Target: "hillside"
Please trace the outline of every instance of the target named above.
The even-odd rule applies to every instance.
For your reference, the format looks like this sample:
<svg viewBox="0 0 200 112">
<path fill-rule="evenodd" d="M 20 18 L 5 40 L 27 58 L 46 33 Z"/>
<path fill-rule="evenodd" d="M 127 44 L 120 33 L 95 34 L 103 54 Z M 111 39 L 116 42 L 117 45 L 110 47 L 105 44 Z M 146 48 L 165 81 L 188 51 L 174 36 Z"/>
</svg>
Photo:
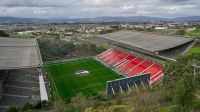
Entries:
<svg viewBox="0 0 200 112">
<path fill-rule="evenodd" d="M 0 17 L 0 23 L 94 23 L 111 22 L 144 22 L 153 22 L 151 21 L 158 22 L 162 21 L 175 22 L 187 22 L 200 21 L 200 16 L 183 17 L 171 18 L 161 18 L 157 17 L 141 16 L 132 16 L 128 17 L 105 17 L 87 18 L 47 18 L 49 19 L 45 18 L 26 18 L 8 17 Z"/>
</svg>

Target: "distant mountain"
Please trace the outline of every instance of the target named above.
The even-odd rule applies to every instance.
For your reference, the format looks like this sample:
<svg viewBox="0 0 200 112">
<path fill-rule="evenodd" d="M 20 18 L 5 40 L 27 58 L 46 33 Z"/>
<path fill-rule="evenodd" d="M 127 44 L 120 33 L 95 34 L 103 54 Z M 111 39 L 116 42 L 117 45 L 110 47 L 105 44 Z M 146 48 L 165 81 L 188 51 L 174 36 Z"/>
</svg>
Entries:
<svg viewBox="0 0 200 112">
<path fill-rule="evenodd" d="M 129 17 L 103 17 L 98 19 L 101 20 L 105 20 L 106 23 L 106 20 L 110 22 L 114 21 L 117 22 L 144 22 L 159 21 L 168 21 L 168 19 L 164 18 L 153 17 L 143 16 L 133 16 Z"/>
<path fill-rule="evenodd" d="M 38 18 L 25 18 L 7 17 L 0 17 L 0 23 L 65 23 L 63 22 L 70 23 L 94 23 L 111 22 L 144 22 L 158 22 L 162 21 L 175 22 L 187 22 L 200 21 L 200 16 L 183 17 L 173 18 L 172 19 L 164 18 L 153 17 L 145 16 L 133 16 L 129 17 L 106 17 L 88 18 L 46 18 L 42 19 Z"/>
<path fill-rule="evenodd" d="M 200 16 L 191 16 L 189 17 L 183 17 L 173 18 L 172 21 L 177 22 L 186 22 L 199 21 L 200 23 Z"/>
<path fill-rule="evenodd" d="M 0 17 L 0 23 L 41 23 L 46 22 L 46 19 L 32 18 L 24 18 L 10 17 Z"/>
<path fill-rule="evenodd" d="M 144 16 L 133 16 L 129 17 L 105 17 L 89 18 L 79 18 L 63 19 L 57 19 L 57 22 L 61 22 L 62 20 L 62 22 L 77 23 L 95 23 L 110 22 L 144 22 L 159 21 L 169 21 L 169 19 L 163 18 L 152 17 Z"/>
</svg>

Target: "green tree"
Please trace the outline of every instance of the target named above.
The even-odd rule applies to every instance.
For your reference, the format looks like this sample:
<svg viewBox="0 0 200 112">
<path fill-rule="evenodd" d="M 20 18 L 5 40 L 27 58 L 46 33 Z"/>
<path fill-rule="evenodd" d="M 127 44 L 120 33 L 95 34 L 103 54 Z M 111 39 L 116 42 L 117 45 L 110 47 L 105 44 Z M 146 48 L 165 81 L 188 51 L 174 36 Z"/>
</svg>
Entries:
<svg viewBox="0 0 200 112">
<path fill-rule="evenodd" d="M 179 35 L 185 35 L 186 33 L 185 29 L 181 29 L 179 30 L 178 30 L 176 34 Z"/>
<path fill-rule="evenodd" d="M 165 68 L 164 70 L 165 76 L 163 82 L 164 86 L 166 89 L 168 93 L 167 93 L 171 98 L 173 101 L 174 108 L 175 110 L 173 111 L 180 111 L 182 112 L 187 111 L 191 111 L 192 109 L 190 108 L 194 101 L 194 94 L 196 90 L 198 90 L 200 82 L 199 79 L 200 76 L 198 75 L 193 76 L 193 69 L 192 65 L 198 60 L 200 60 L 200 56 L 197 54 L 188 54 L 184 56 L 182 56 L 175 62 L 168 62 L 165 64 Z"/>
<path fill-rule="evenodd" d="M 174 100 L 174 104 L 175 104 L 177 108 L 176 108 L 177 110 L 182 112 L 187 111 L 191 104 L 192 104 L 193 100 L 193 95 L 195 94 L 193 94 L 195 89 L 194 82 L 194 78 L 192 76 L 194 75 L 187 73 L 186 72 L 177 84 L 177 86 L 175 91 L 176 95 L 175 93 L 173 99 Z"/>
<path fill-rule="evenodd" d="M 5 30 L 0 30 L 0 36 L 5 37 L 9 37 L 9 34 L 4 31 Z"/>
<path fill-rule="evenodd" d="M 9 107 L 7 111 L 8 112 L 19 112 L 19 109 L 16 107 Z"/>
</svg>

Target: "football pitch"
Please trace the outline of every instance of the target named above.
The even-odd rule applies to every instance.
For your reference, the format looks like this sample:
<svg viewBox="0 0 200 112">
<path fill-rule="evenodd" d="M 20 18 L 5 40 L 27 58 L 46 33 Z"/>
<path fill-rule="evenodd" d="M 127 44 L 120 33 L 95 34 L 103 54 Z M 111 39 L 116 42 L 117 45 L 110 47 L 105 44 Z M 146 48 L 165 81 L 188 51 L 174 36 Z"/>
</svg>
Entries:
<svg viewBox="0 0 200 112">
<path fill-rule="evenodd" d="M 107 81 L 117 79 L 121 77 L 116 73 L 105 66 L 99 62 L 92 58 L 87 58 L 89 59 L 82 59 L 78 60 L 61 62 L 55 63 L 45 64 L 45 68 L 48 74 L 48 78 L 51 85 L 52 91 L 53 96 L 56 97 L 63 99 L 68 99 L 78 94 L 79 93 L 81 93 L 85 95 L 89 95 L 97 93 L 106 90 L 106 83 Z M 80 76 L 75 75 L 76 71 L 78 71 L 79 70 L 86 70 L 90 72 L 88 75 Z"/>
</svg>

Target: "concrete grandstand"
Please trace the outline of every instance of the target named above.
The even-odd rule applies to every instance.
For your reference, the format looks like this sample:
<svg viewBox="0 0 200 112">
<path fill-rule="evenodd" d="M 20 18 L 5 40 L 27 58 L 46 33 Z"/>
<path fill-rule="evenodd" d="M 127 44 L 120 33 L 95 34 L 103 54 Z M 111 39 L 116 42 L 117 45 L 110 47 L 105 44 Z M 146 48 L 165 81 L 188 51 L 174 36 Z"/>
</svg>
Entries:
<svg viewBox="0 0 200 112">
<path fill-rule="evenodd" d="M 10 106 L 21 106 L 27 103 L 32 103 L 34 104 L 42 100 L 49 100 L 48 89 L 48 84 L 46 80 L 43 76 L 42 68 L 43 64 L 39 49 L 38 44 L 36 39 L 28 39 L 12 38 L 8 38 L 0 37 L 0 91 L 0 111 L 4 111 Z"/>
</svg>

